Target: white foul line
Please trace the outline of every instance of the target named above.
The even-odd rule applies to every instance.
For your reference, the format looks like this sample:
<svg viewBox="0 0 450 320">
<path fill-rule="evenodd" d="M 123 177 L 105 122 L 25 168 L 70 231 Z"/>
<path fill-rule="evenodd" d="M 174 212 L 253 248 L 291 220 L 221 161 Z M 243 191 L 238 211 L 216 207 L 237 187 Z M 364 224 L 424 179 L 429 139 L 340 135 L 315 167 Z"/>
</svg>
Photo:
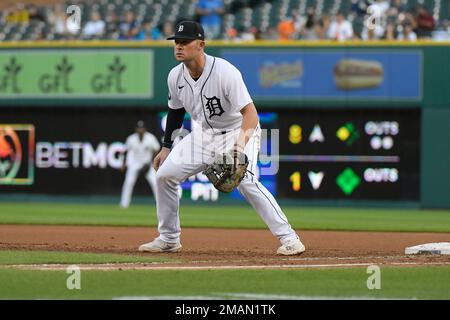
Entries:
<svg viewBox="0 0 450 320">
<path fill-rule="evenodd" d="M 129 263 L 127 264 L 105 264 L 87 265 L 79 264 L 80 270 L 100 270 L 104 271 L 125 270 L 250 270 L 273 269 L 317 269 L 340 268 L 363 267 L 371 265 L 374 263 L 349 263 L 327 264 L 303 264 L 281 265 L 265 265 L 229 266 L 157 266 L 139 263 Z M 67 265 L 63 264 L 34 264 L 27 265 L 23 264 L 21 265 L 8 265 L 0 266 L 0 268 L 14 268 L 38 270 L 66 270 Z M 435 265 L 450 265 L 450 262 L 391 262 L 389 263 L 383 263 L 384 266 L 410 266 L 414 265 L 418 266 Z"/>
</svg>

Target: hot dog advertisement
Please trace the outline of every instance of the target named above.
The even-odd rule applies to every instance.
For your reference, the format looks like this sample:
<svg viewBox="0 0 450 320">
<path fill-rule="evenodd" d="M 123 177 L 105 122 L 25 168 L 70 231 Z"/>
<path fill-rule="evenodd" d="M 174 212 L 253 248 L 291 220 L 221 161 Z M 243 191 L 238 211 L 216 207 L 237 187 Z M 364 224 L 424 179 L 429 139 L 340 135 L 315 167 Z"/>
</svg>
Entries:
<svg viewBox="0 0 450 320">
<path fill-rule="evenodd" d="M 261 100 L 312 100 L 316 101 L 353 100 L 372 99 L 376 101 L 420 101 L 422 97 L 422 66 L 423 62 L 422 53 L 417 50 L 406 50 L 400 51 L 381 49 L 370 51 L 347 50 L 342 48 L 330 51 L 323 51 L 316 49 L 295 48 L 295 50 L 277 50 L 260 52 L 254 49 L 230 50 L 222 50 L 221 55 L 236 66 L 240 70 L 252 96 Z"/>
<path fill-rule="evenodd" d="M 344 90 L 350 90 L 366 88 L 375 88 L 380 86 L 384 80 L 384 72 L 383 65 L 377 61 L 358 60 L 348 59 L 343 59 L 334 67 L 334 75 L 337 87 Z"/>
</svg>

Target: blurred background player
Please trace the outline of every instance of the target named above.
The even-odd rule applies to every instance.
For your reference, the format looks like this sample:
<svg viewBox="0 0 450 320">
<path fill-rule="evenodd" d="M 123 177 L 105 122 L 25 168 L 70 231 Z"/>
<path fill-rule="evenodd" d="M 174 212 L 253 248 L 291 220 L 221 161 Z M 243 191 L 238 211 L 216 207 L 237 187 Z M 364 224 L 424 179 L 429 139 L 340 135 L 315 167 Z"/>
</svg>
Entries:
<svg viewBox="0 0 450 320">
<path fill-rule="evenodd" d="M 153 193 L 155 195 L 156 187 L 156 181 L 155 170 L 151 165 L 155 153 L 159 151 L 161 147 L 156 137 L 152 134 L 146 131 L 145 123 L 141 120 L 136 123 L 135 133 L 134 133 L 127 137 L 125 146 L 124 157 L 124 163 L 121 171 L 126 171 L 125 179 L 122 190 L 120 206 L 123 208 L 128 208 L 130 204 L 133 190 L 137 179 L 141 174 L 145 174 L 145 178 L 149 183 Z"/>
</svg>

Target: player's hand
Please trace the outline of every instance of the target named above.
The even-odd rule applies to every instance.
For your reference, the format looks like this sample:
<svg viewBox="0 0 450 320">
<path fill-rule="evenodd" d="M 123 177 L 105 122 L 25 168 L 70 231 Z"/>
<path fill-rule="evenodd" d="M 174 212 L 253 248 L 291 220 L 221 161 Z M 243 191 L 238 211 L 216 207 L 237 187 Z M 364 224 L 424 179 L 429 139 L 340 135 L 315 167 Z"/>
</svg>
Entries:
<svg viewBox="0 0 450 320">
<path fill-rule="evenodd" d="M 125 172 L 126 170 L 126 165 L 125 164 L 123 165 L 122 166 L 120 169 L 121 172 Z"/>
<path fill-rule="evenodd" d="M 170 149 L 163 147 L 159 153 L 158 153 L 154 159 L 153 164 L 154 169 L 157 171 L 162 164 L 163 164 L 170 152 Z"/>
</svg>

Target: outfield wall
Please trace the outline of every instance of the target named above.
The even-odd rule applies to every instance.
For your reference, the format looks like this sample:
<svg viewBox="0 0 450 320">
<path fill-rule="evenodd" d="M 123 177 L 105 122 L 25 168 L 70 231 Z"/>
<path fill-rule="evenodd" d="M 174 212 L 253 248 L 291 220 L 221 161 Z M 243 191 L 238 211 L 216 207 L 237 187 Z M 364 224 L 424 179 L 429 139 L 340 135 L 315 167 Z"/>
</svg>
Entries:
<svg viewBox="0 0 450 320">
<path fill-rule="evenodd" d="M 403 43 L 356 43 L 341 45 L 333 43 L 266 43 L 233 45 L 218 42 L 208 46 L 207 53 L 224 57 L 239 68 L 260 111 L 276 113 L 282 118 L 290 109 L 296 116 L 310 119 L 308 123 L 299 125 L 301 129 L 312 131 L 315 123 L 330 110 L 341 112 L 352 109 L 357 118 L 348 120 L 354 122 L 360 135 L 364 135 L 363 128 L 373 116 L 381 123 L 394 123 L 400 121 L 402 128 L 407 127 L 408 139 L 404 140 L 401 133 L 393 141 L 407 146 L 413 144 L 414 128 L 417 136 L 418 160 L 412 159 L 415 146 L 400 148 L 396 153 L 403 156 L 401 164 L 400 174 L 405 167 L 409 178 L 402 184 L 417 183 L 417 195 L 403 187 L 399 194 L 410 194 L 399 200 L 413 201 L 424 207 L 450 207 L 450 168 L 450 129 L 450 44 L 433 42 Z M 170 43 L 149 43 L 83 42 L 78 43 L 0 44 L 0 115 L 10 123 L 21 119 L 15 111 L 20 109 L 25 118 L 31 119 L 30 114 L 51 106 L 56 111 L 65 108 L 64 114 L 83 113 L 82 109 L 115 108 L 130 110 L 131 114 L 155 113 L 165 109 L 167 92 L 166 79 L 168 72 L 175 64 Z M 365 138 L 353 146 L 355 153 L 342 149 L 310 148 L 310 153 L 343 154 L 348 157 L 370 152 L 364 148 L 373 141 Z M 311 187 L 304 183 L 305 197 L 314 197 Z M 330 120 L 324 120 L 324 126 L 334 126 L 332 136 L 340 124 L 328 124 Z M 291 136 L 294 124 L 285 129 L 287 140 Z M 308 146 L 305 142 L 298 150 L 299 156 Z M 393 156 L 388 151 L 374 156 Z M 415 169 L 409 166 L 417 166 L 418 177 L 414 181 Z M 417 115 L 418 119 L 408 118 L 408 114 Z M 324 192 L 333 196 L 334 190 Z M 365 199 L 371 198 L 363 193 Z"/>
</svg>

